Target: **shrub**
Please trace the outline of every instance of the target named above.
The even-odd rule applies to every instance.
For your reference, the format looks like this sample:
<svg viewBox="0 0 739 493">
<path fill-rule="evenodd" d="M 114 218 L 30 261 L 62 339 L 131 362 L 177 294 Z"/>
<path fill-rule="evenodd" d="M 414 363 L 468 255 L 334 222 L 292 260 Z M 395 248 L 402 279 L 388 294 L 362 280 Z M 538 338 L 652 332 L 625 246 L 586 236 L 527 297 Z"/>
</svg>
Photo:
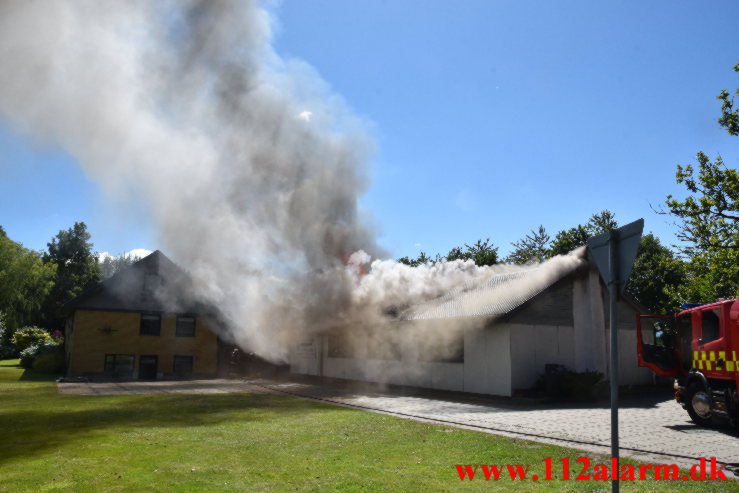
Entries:
<svg viewBox="0 0 739 493">
<path fill-rule="evenodd" d="M 603 374 L 596 371 L 590 371 L 578 372 L 567 370 L 562 373 L 560 383 L 560 391 L 565 399 L 580 401 L 585 400 L 593 400 L 602 397 L 603 384 Z"/>
<path fill-rule="evenodd" d="M 20 352 L 20 364 L 23 368 L 27 369 L 31 369 L 33 362 L 36 357 L 36 354 L 38 350 L 38 346 L 34 345 L 27 348 Z"/>
<path fill-rule="evenodd" d="M 33 362 L 32 369 L 35 371 L 43 373 L 59 373 L 63 372 L 65 364 L 65 356 L 62 347 L 57 345 L 54 351 L 48 351 L 38 355 Z"/>
<path fill-rule="evenodd" d="M 539 380 L 536 387 L 540 390 L 544 390 L 548 398 L 557 400 L 583 401 L 599 399 L 608 396 L 608 383 L 603 380 L 603 374 L 597 371 L 591 371 L 577 372 L 560 365 L 547 365 L 547 371 Z"/>
<path fill-rule="evenodd" d="M 65 358 L 64 351 L 62 346 L 53 342 L 48 343 L 44 343 L 31 346 L 20 352 L 20 365 L 26 369 L 33 369 L 41 372 L 52 373 L 56 373 L 63 370 Z"/>
<path fill-rule="evenodd" d="M 26 349 L 35 345 L 40 345 L 46 343 L 51 343 L 54 341 L 47 331 L 41 328 L 33 326 L 28 326 L 20 329 L 15 332 L 12 337 L 12 343 L 14 344 L 18 351 L 22 353 Z"/>
</svg>

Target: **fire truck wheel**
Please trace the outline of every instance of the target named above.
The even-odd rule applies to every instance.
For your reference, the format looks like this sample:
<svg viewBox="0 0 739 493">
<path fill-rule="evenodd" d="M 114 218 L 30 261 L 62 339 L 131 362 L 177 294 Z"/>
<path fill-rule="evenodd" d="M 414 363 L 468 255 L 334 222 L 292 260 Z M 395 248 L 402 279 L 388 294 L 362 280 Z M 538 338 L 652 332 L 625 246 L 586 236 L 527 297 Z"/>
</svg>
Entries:
<svg viewBox="0 0 739 493">
<path fill-rule="evenodd" d="M 704 388 L 699 383 L 693 383 L 689 385 L 686 394 L 686 409 L 693 422 L 701 426 L 708 427 L 713 424 L 710 411 L 710 398 Z"/>
</svg>

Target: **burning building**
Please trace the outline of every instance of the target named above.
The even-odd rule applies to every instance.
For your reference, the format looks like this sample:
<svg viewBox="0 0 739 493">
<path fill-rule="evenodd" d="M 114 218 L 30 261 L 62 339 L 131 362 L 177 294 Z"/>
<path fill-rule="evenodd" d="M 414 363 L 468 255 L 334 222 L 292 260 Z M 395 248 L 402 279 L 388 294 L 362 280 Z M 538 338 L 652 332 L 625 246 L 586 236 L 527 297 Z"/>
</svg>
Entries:
<svg viewBox="0 0 739 493">
<path fill-rule="evenodd" d="M 572 269 L 553 270 L 546 264 L 493 275 L 480 285 L 458 288 L 430 303 L 423 304 L 400 314 L 395 322 L 375 331 L 366 331 L 351 335 L 339 331 L 300 340 L 293 347 L 290 358 L 292 372 L 312 375 L 505 396 L 512 396 L 516 390 L 532 388 L 549 364 L 561 365 L 575 371 L 598 371 L 608 376 L 608 331 L 607 290 L 591 260 L 585 259 Z M 652 378 L 648 370 L 638 367 L 635 351 L 631 350 L 636 344 L 635 322 L 637 314 L 643 311 L 636 301 L 627 297 L 619 302 L 618 324 L 619 338 L 624 348 L 620 353 L 620 384 L 625 385 L 650 383 Z"/>
</svg>

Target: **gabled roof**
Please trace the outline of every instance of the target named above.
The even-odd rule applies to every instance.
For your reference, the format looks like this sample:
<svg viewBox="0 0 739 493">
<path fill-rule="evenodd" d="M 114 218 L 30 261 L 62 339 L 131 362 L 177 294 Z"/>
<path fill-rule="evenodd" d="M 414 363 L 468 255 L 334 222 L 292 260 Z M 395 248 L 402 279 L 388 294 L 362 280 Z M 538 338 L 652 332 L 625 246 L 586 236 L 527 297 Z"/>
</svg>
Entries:
<svg viewBox="0 0 739 493">
<path fill-rule="evenodd" d="M 479 317 L 488 318 L 507 314 L 534 298 L 563 278 L 573 273 L 578 265 L 571 266 L 573 268 L 552 270 L 546 263 L 524 269 L 494 275 L 481 284 L 463 286 L 436 300 L 416 308 L 405 314 L 403 318 L 410 320 L 453 319 Z"/>
<path fill-rule="evenodd" d="M 185 271 L 180 268 L 160 251 L 156 251 L 133 264 L 122 269 L 108 279 L 102 281 L 63 305 L 61 311 L 67 314 L 76 309 L 92 309 L 114 311 L 137 311 L 202 313 L 206 311 L 204 306 L 196 301 L 193 295 L 192 281 Z"/>
<path fill-rule="evenodd" d="M 476 317 L 485 318 L 494 318 L 511 315 L 525 309 L 529 302 L 549 291 L 556 290 L 556 286 L 561 286 L 560 282 L 594 268 L 594 264 L 588 249 L 582 247 L 565 256 L 548 260 L 543 263 L 502 272 L 490 277 L 482 283 L 466 285 L 456 289 L 442 297 L 412 309 L 403 314 L 401 318 L 407 320 L 436 320 L 470 318 Z M 621 299 L 639 313 L 646 313 L 645 308 L 627 291 L 621 295 Z"/>
</svg>

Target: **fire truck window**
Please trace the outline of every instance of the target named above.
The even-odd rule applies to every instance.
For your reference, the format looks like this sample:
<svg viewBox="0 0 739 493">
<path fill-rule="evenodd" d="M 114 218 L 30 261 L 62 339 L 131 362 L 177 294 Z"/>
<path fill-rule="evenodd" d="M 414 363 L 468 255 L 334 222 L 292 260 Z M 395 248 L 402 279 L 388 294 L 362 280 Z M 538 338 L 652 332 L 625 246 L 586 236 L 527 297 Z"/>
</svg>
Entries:
<svg viewBox="0 0 739 493">
<path fill-rule="evenodd" d="M 674 331 L 674 319 L 666 317 L 652 317 L 646 316 L 641 318 L 641 327 L 642 341 L 644 344 L 651 345 L 669 347 L 673 347 Z"/>
<path fill-rule="evenodd" d="M 720 337 L 719 320 L 719 310 L 708 310 L 703 312 L 702 313 L 702 335 L 701 339 L 703 344 L 716 340 Z"/>
</svg>

